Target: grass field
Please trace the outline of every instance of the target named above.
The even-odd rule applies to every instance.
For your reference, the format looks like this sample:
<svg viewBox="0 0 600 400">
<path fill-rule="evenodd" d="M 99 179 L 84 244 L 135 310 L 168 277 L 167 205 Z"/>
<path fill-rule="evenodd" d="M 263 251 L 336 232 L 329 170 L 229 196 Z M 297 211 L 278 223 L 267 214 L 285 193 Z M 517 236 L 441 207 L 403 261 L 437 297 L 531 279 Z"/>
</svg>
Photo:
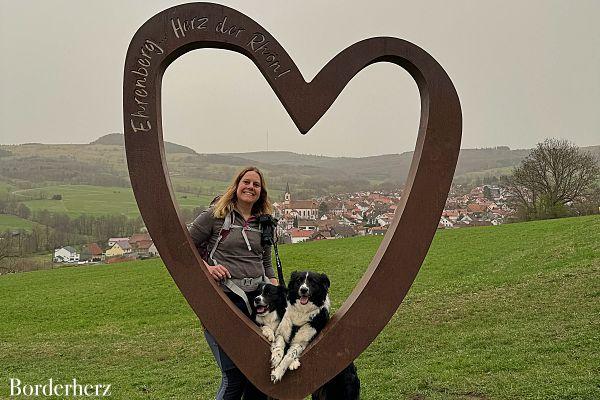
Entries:
<svg viewBox="0 0 600 400">
<path fill-rule="evenodd" d="M 73 217 L 82 214 L 98 215 L 113 214 L 123 214 L 133 218 L 140 214 L 131 188 L 107 187 L 84 185 L 58 185 L 26 190 L 20 190 L 13 192 L 17 197 L 34 196 L 42 190 L 49 198 L 56 194 L 62 195 L 62 200 L 31 200 L 23 202 L 32 210 L 39 210 L 46 209 L 51 212 L 57 212 L 66 213 Z M 176 193 L 177 199 L 180 208 L 191 208 L 208 205 L 214 196 L 200 196 L 182 193 Z"/>
<path fill-rule="evenodd" d="M 600 217 L 596 216 L 438 232 L 418 277 L 403 304 L 382 333 L 357 360 L 363 399 L 557 399 L 600 399 Z M 45 383 L 51 377 L 61 382 L 112 383 L 114 399 L 213 399 L 220 378 L 196 319 L 159 260 L 114 265 L 71 268 L 0 276 L 0 388 L 0 398 L 8 398 L 8 379 L 14 376 L 27 383 Z M 287 276 L 292 270 L 309 268 L 329 273 L 332 283 L 332 302 L 336 310 L 358 281 L 380 242 L 380 238 L 368 237 L 281 246 L 281 254 Z"/>
<path fill-rule="evenodd" d="M 9 193 L 13 190 L 14 190 L 14 186 L 6 182 L 0 181 L 0 198 L 4 199 L 7 195 Z"/>
<path fill-rule="evenodd" d="M 0 233 L 9 230 L 20 230 L 31 231 L 32 227 L 38 224 L 34 222 L 12 215 L 0 214 Z"/>
</svg>

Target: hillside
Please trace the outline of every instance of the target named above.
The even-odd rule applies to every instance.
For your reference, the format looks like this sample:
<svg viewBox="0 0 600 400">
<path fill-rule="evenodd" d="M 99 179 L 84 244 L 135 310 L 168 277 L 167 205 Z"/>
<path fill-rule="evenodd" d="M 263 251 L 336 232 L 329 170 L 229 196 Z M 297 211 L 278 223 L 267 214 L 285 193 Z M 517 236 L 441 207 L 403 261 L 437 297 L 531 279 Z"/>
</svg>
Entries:
<svg viewBox="0 0 600 400">
<path fill-rule="evenodd" d="M 34 226 L 39 225 L 35 223 L 35 222 L 12 215 L 1 214 L 0 217 L 0 232 L 2 233 L 6 231 L 15 231 L 21 230 L 25 231 L 30 232 Z"/>
<path fill-rule="evenodd" d="M 71 218 L 82 214 L 91 215 L 122 214 L 134 218 L 139 216 L 139 210 L 131 188 L 82 185 L 56 185 L 37 189 L 18 190 L 13 192 L 14 197 L 23 202 L 32 211 L 44 210 L 68 214 Z M 180 208 L 188 208 L 203 207 L 211 201 L 213 197 L 197 195 L 188 195 L 176 192 L 176 199 Z M 61 200 L 51 200 L 53 194 L 61 194 Z"/>
<path fill-rule="evenodd" d="M 507 399 L 600 399 L 598 352 L 600 265 L 600 217 L 594 216 L 438 232 L 425 262 L 409 294 L 386 328 L 356 362 L 362 384 L 362 399 L 502 400 Z M 0 381 L 5 382 L 12 376 L 27 382 L 70 382 L 75 376 L 80 383 L 112 383 L 115 399 L 206 399 L 214 396 L 220 377 L 202 333 L 200 325 L 159 260 L 110 265 L 70 268 L 0 276 L 0 333 Z M 284 272 L 308 268 L 328 273 L 332 281 L 332 308 L 338 309 L 366 268 L 382 238 L 366 237 L 280 246 Z M 0 398 L 7 398 L 7 385 L 0 385 Z"/>
<path fill-rule="evenodd" d="M 408 173 L 413 152 L 356 158 L 344 157 L 334 157 L 299 154 L 289 152 L 276 151 L 272 152 L 226 153 L 221 154 L 264 163 L 280 165 L 322 167 L 342 171 L 350 171 L 369 180 L 403 180 Z M 490 173 L 494 175 L 493 171 L 516 166 L 531 150 L 525 149 L 512 150 L 504 146 L 496 148 L 484 149 L 461 149 L 456 170 L 455 177 L 462 177 L 469 173 Z M 589 146 L 581 149 L 600 157 L 600 146 Z"/>
<path fill-rule="evenodd" d="M 228 184 L 231 178 L 240 167 L 252 164 L 262 168 L 268 177 L 269 186 L 277 200 L 288 183 L 297 198 L 305 198 L 334 193 L 397 188 L 406 179 L 413 152 L 356 158 L 308 155 L 285 152 L 255 152 L 245 153 L 199 154 L 187 147 L 167 142 L 165 146 L 170 176 L 176 191 L 208 196 L 219 194 L 219 189 Z M 20 145 L 0 146 L 0 185 L 7 184 L 23 189 L 37 188 L 59 184 L 128 187 L 129 181 L 123 144 L 124 140 L 122 134 L 108 134 L 89 144 L 53 145 L 34 143 Z M 491 149 L 461 149 L 455 177 L 456 182 L 461 183 L 505 175 L 527 155 L 530 150 L 510 150 L 507 146 Z M 600 145 L 584 149 L 600 155 Z"/>
</svg>

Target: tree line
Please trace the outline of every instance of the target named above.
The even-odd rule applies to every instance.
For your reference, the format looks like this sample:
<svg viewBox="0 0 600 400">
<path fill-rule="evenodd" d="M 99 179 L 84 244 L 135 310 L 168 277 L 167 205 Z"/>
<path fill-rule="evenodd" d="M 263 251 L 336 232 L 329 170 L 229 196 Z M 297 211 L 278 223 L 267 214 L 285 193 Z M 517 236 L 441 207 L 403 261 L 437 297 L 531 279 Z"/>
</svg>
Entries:
<svg viewBox="0 0 600 400">
<path fill-rule="evenodd" d="M 17 201 L 13 198 L 3 199 L 0 198 L 0 214 L 14 215 L 24 219 L 29 219 L 31 215 L 31 210 L 23 203 Z"/>
<path fill-rule="evenodd" d="M 28 254 L 50 251 L 62 246 L 83 244 L 91 242 L 97 242 L 102 246 L 111 237 L 127 237 L 140 231 L 143 226 L 141 218 L 129 218 L 123 215 L 102 215 L 96 216 L 83 214 L 76 217 L 71 217 L 67 214 L 50 212 L 46 209 L 32 212 L 29 220 L 37 222 L 29 231 L 23 230 L 13 230 L 0 233 L 3 251 L 0 259 L 8 256 L 19 257 Z"/>
<path fill-rule="evenodd" d="M 88 163 L 76 160 L 63 156 L 58 159 L 49 157 L 33 156 L 27 157 L 8 157 L 0 158 L 0 176 L 17 181 L 42 182 L 59 182 L 73 184 L 81 184 L 103 186 L 130 187 L 130 184 L 126 174 L 120 173 L 110 166 L 98 163 Z"/>
<path fill-rule="evenodd" d="M 87 242 L 89 238 L 81 235 L 53 229 L 46 227 L 36 225 L 31 228 L 31 231 L 19 230 L 6 231 L 0 234 L 0 259 L 11 257 L 22 257 L 26 255 L 52 251 L 56 248 L 70 244 Z"/>
<path fill-rule="evenodd" d="M 139 231 L 144 226 L 141 217 L 131 218 L 121 214 L 105 215 L 94 215 L 82 214 L 76 217 L 69 217 L 69 215 L 62 213 L 49 212 L 48 210 L 33 211 L 30 220 L 62 232 L 84 236 L 91 238 L 95 241 L 106 241 L 108 238 L 118 236 L 128 236 Z"/>
<path fill-rule="evenodd" d="M 128 237 L 140 231 L 145 226 L 141 217 L 130 218 L 124 215 L 90 215 L 84 214 L 74 217 L 64 213 L 49 212 L 48 210 L 31 211 L 27 208 L 27 213 L 17 213 L 21 206 L 27 207 L 22 203 L 4 202 L 8 207 L 0 209 L 0 213 L 17 215 L 37 223 L 30 231 L 22 230 L 13 230 L 0 233 L 0 240 L 2 240 L 4 250 L 3 255 L 22 256 L 28 254 L 50 251 L 66 245 L 75 245 L 96 242 L 102 246 L 112 237 Z M 189 223 L 206 208 L 198 207 L 194 209 L 181 209 L 179 213 L 183 222 Z"/>
</svg>

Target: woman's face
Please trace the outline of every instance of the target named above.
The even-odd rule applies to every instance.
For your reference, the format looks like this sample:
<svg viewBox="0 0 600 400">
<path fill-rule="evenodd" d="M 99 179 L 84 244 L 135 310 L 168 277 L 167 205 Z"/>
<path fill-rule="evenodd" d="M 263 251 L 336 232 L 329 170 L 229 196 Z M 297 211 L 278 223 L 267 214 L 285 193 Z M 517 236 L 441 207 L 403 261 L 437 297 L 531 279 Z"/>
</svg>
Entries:
<svg viewBox="0 0 600 400">
<path fill-rule="evenodd" d="M 261 180 L 260 176 L 257 172 L 253 171 L 249 171 L 244 174 L 237 187 L 236 194 L 238 201 L 252 205 L 258 200 L 261 192 Z"/>
</svg>

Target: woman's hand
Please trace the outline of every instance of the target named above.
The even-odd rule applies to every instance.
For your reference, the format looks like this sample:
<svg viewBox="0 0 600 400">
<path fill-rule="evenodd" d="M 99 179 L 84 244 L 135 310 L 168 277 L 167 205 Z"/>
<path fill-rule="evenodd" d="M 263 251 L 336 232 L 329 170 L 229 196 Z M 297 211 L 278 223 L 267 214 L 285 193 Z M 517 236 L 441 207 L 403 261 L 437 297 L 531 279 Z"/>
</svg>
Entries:
<svg viewBox="0 0 600 400">
<path fill-rule="evenodd" d="M 209 272 L 215 281 L 219 282 L 227 278 L 231 278 L 231 274 L 230 273 L 226 267 L 222 265 L 217 265 L 213 266 L 207 265 L 207 268 Z"/>
<path fill-rule="evenodd" d="M 278 284 L 279 286 L 279 282 L 277 278 L 270 278 L 271 285 L 272 284 L 277 286 Z"/>
</svg>

